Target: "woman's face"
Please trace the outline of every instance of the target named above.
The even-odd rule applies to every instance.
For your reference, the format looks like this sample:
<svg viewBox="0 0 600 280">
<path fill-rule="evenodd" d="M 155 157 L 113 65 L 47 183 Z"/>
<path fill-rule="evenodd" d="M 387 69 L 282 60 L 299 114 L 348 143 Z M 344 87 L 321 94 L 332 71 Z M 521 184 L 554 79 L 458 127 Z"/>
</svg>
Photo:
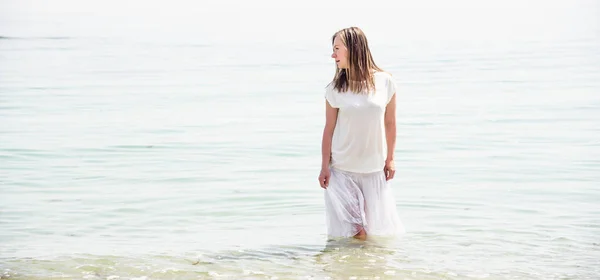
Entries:
<svg viewBox="0 0 600 280">
<path fill-rule="evenodd" d="M 333 43 L 333 52 L 331 56 L 335 61 L 338 68 L 343 69 L 347 69 L 349 65 L 348 64 L 348 51 L 347 49 L 340 39 L 339 36 L 336 36 Z"/>
</svg>

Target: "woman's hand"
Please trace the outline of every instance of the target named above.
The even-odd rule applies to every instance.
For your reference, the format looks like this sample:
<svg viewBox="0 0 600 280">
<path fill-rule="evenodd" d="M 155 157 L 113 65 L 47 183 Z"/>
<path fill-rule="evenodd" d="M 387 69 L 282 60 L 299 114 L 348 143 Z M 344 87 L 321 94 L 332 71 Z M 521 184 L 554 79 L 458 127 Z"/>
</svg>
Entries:
<svg viewBox="0 0 600 280">
<path fill-rule="evenodd" d="M 321 187 L 325 190 L 328 186 L 331 174 L 330 175 L 330 170 L 327 168 L 322 168 L 318 179 Z"/>
<path fill-rule="evenodd" d="M 388 181 L 394 178 L 395 172 L 395 163 L 393 159 L 386 159 L 385 163 L 384 172 L 386 177 L 386 181 Z"/>
</svg>

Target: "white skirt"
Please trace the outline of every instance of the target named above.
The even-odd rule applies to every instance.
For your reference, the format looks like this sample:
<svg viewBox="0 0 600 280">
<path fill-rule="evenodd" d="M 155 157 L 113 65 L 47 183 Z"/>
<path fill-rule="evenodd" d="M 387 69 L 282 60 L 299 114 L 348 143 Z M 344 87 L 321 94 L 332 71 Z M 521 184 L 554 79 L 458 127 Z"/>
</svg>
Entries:
<svg viewBox="0 0 600 280">
<path fill-rule="evenodd" d="M 368 236 L 395 236 L 405 232 L 404 226 L 399 218 L 394 197 L 389 181 L 386 181 L 384 171 L 365 174 L 348 172 L 330 168 L 331 174 L 329 184 L 324 193 L 325 203 L 327 234 L 329 238 L 345 238 L 355 236 L 362 228 Z"/>
</svg>

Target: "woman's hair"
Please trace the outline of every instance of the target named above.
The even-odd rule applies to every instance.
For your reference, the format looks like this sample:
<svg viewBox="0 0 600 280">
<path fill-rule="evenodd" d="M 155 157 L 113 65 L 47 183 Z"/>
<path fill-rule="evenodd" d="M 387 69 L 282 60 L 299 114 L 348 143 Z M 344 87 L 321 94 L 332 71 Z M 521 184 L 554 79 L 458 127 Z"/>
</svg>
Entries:
<svg viewBox="0 0 600 280">
<path fill-rule="evenodd" d="M 358 93 L 367 93 L 375 89 L 374 80 L 374 71 L 384 71 L 375 64 L 369 48 L 367 38 L 361 29 L 357 27 L 350 27 L 337 31 L 332 37 L 332 45 L 337 35 L 348 51 L 348 69 L 341 69 L 336 66 L 336 71 L 332 83 L 334 88 L 340 92 L 345 92 L 349 90 Z"/>
</svg>

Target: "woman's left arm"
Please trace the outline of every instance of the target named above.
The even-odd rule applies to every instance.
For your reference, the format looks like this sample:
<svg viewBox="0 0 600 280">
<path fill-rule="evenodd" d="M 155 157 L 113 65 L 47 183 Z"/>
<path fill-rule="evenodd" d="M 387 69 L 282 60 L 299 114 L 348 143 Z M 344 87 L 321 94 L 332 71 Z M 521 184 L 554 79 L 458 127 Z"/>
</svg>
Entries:
<svg viewBox="0 0 600 280">
<path fill-rule="evenodd" d="M 385 167 L 384 169 L 387 181 L 393 179 L 395 172 L 394 154 L 395 150 L 396 138 L 396 93 L 392 97 L 386 106 L 385 114 L 384 116 L 385 132 L 387 147 L 387 154 L 385 162 Z"/>
</svg>

